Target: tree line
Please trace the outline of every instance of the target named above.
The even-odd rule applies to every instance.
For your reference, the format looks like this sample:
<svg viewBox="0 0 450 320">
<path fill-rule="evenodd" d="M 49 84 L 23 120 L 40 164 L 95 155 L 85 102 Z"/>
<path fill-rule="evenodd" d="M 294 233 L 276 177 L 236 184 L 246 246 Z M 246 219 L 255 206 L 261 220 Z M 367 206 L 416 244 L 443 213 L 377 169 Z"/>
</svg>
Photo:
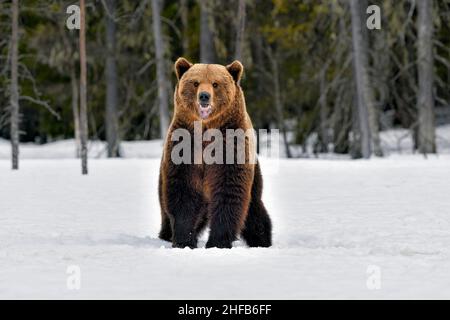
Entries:
<svg viewBox="0 0 450 320">
<path fill-rule="evenodd" d="M 76 138 L 78 156 L 87 151 L 87 140 L 107 140 L 106 155 L 117 158 L 121 154 L 120 141 L 163 138 L 170 121 L 175 80 L 172 65 L 178 56 L 183 56 L 194 62 L 226 64 L 235 59 L 241 60 L 246 68 L 242 84 L 255 128 L 280 128 L 287 156 L 293 158 L 292 145 L 301 145 L 305 151 L 307 142 L 313 138 L 314 153 L 331 152 L 349 154 L 354 158 L 382 156 L 379 131 L 397 127 L 410 129 L 416 151 L 424 153 L 436 153 L 435 123 L 450 123 L 450 0 L 423 0 L 385 1 L 351 0 L 123 0 L 93 0 L 85 2 L 85 30 L 70 30 L 65 26 L 71 1 L 5 0 L 0 2 L 0 137 L 11 140 L 13 168 L 18 166 L 19 141 L 43 143 L 60 139 Z M 380 29 L 367 28 L 368 7 L 374 5 L 380 9 Z M 83 49 L 81 34 L 85 34 L 85 45 Z"/>
</svg>

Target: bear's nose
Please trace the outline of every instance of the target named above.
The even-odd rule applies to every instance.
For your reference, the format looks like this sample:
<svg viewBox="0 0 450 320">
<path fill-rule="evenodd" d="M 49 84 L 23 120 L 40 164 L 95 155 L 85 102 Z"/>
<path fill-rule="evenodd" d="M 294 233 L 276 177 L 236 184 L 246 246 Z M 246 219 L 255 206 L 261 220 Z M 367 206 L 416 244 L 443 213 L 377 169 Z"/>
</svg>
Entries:
<svg viewBox="0 0 450 320">
<path fill-rule="evenodd" d="M 210 94 L 207 92 L 201 92 L 199 95 L 199 99 L 201 103 L 208 103 L 210 99 Z"/>
</svg>

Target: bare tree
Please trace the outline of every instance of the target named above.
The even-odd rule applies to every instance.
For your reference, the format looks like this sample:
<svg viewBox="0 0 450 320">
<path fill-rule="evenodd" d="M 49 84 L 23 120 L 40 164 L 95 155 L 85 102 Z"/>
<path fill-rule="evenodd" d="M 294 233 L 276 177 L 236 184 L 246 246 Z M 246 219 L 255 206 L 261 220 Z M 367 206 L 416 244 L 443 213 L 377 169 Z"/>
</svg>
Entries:
<svg viewBox="0 0 450 320">
<path fill-rule="evenodd" d="M 324 67 L 319 74 L 319 83 L 321 95 L 320 95 L 318 103 L 319 105 L 319 110 L 320 124 L 318 138 L 319 136 L 319 142 L 318 151 L 323 152 L 328 152 L 329 137 L 328 130 L 328 112 L 326 90 L 326 74 L 327 68 Z"/>
<path fill-rule="evenodd" d="M 292 158 L 287 136 L 287 131 L 285 123 L 284 114 L 284 107 L 283 102 L 281 96 L 280 79 L 279 68 L 278 64 L 280 59 L 278 55 L 276 50 L 272 50 L 269 45 L 267 49 L 267 55 L 271 65 L 272 76 L 273 82 L 273 87 L 274 95 L 273 93 L 276 115 L 277 127 L 281 130 L 282 136 L 287 158 Z"/>
<path fill-rule="evenodd" d="M 235 50 L 235 59 L 240 61 L 242 58 L 242 53 L 243 41 L 245 33 L 246 15 L 246 5 L 245 0 L 239 0 L 238 3 L 237 29 L 236 35 Z"/>
<path fill-rule="evenodd" d="M 161 11 L 160 4 L 159 0 L 152 0 L 153 33 L 156 57 L 157 72 L 158 94 L 158 100 L 160 119 L 160 135 L 163 140 L 169 125 L 169 120 L 168 103 L 169 99 L 167 81 L 168 83 L 164 58 L 165 48 L 162 35 L 161 20 Z"/>
<path fill-rule="evenodd" d="M 417 100 L 418 118 L 418 146 L 421 153 L 436 153 L 435 136 L 434 111 L 433 84 L 433 21 L 432 12 L 433 0 L 422 0 L 417 2 L 418 18 L 417 22 L 418 36 L 418 79 L 419 87 Z"/>
<path fill-rule="evenodd" d="M 77 68 L 75 46 L 67 35 L 67 31 L 58 27 L 60 38 L 65 48 L 66 52 L 66 56 L 63 57 L 64 62 L 68 59 L 72 61 L 67 68 L 69 69 L 61 68 L 61 72 L 69 72 L 71 85 L 71 102 L 74 125 L 75 149 L 76 150 L 75 155 L 79 159 L 81 155 L 80 126 L 79 96 L 79 86 L 77 74 Z M 63 62 L 61 65 L 65 65 Z"/>
<path fill-rule="evenodd" d="M 19 5 L 19 0 L 13 0 L 11 5 L 12 15 L 11 51 L 10 55 L 11 65 L 11 73 L 10 96 L 10 106 L 11 110 L 10 121 L 10 137 L 12 149 L 12 169 L 16 171 L 19 167 L 19 98 L 18 75 L 18 44 L 19 40 L 18 27 Z"/>
<path fill-rule="evenodd" d="M 364 48 L 364 41 L 362 33 L 361 10 L 359 0 L 350 0 L 352 28 L 352 49 L 353 58 L 354 76 L 356 91 L 356 99 L 358 118 L 359 123 L 358 124 L 361 142 L 361 152 L 363 158 L 370 158 L 372 152 L 371 141 L 371 131 L 369 117 L 368 105 L 370 102 L 370 85 L 368 76 L 366 51 Z"/>
<path fill-rule="evenodd" d="M 374 91 L 377 93 L 376 106 L 377 111 L 380 111 L 388 102 L 390 91 L 389 81 L 390 79 L 390 71 L 392 70 L 390 54 L 390 49 L 388 43 L 388 32 L 387 28 L 382 28 L 374 33 L 373 51 L 372 55 L 373 59 L 373 69 Z M 380 112 L 381 116 L 380 122 L 381 126 L 388 126 L 387 121 L 387 115 Z M 386 23 L 384 19 L 382 23 Z"/>
<path fill-rule="evenodd" d="M 108 157 L 119 157 L 119 134 L 118 113 L 117 109 L 118 105 L 117 78 L 116 53 L 116 23 L 114 19 L 116 8 L 116 0 L 106 0 L 106 6 L 107 14 L 105 15 L 106 23 L 106 44 L 107 50 L 105 74 L 106 82 L 106 106 L 105 123 L 106 129 L 107 151 Z"/>
<path fill-rule="evenodd" d="M 88 174 L 87 153 L 88 126 L 87 121 L 87 75 L 86 52 L 86 33 L 85 10 L 85 0 L 80 0 L 80 26 L 79 39 L 80 61 L 80 132 L 81 150 L 82 170 L 82 174 L 84 175 Z"/>
<path fill-rule="evenodd" d="M 180 3 L 180 12 L 182 28 L 182 43 L 183 55 L 186 57 L 189 49 L 189 44 L 188 23 L 188 15 L 189 11 L 188 2 L 187 0 L 181 0 Z"/>
<path fill-rule="evenodd" d="M 72 96 L 71 100 L 73 116 L 74 120 L 74 129 L 76 149 L 76 156 L 78 159 L 81 155 L 80 127 L 80 123 L 79 100 L 79 88 L 78 81 L 74 65 L 72 65 L 70 70 L 71 84 Z"/>
<path fill-rule="evenodd" d="M 205 63 L 216 63 L 216 54 L 214 40 L 213 32 L 211 29 L 212 22 L 211 19 L 211 7 L 212 3 L 211 0 L 199 0 L 200 4 L 200 62 Z"/>
<path fill-rule="evenodd" d="M 370 55 L 369 48 L 369 33 L 365 23 L 366 10 L 368 6 L 368 0 L 360 0 L 359 3 L 360 8 L 361 26 L 362 34 L 363 36 L 361 45 L 364 68 L 366 75 L 367 82 L 365 83 L 364 92 L 369 120 L 371 143 L 371 149 L 374 155 L 381 157 L 383 155 L 381 147 L 379 132 L 379 118 L 374 89 L 372 85 L 371 73 L 369 71 L 370 66 L 369 59 Z"/>
</svg>

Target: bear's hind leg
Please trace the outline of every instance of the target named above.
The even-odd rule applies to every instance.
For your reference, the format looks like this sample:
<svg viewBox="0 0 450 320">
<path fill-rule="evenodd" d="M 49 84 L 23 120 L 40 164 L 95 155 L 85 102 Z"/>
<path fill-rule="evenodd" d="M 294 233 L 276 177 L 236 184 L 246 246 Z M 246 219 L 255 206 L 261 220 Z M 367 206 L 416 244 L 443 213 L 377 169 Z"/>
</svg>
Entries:
<svg viewBox="0 0 450 320">
<path fill-rule="evenodd" d="M 168 215 L 162 212 L 161 217 L 162 215 L 161 229 L 159 233 L 159 238 L 166 241 L 172 242 L 172 227 Z"/>
<path fill-rule="evenodd" d="M 162 176 L 160 173 L 158 183 L 158 194 L 161 207 L 161 229 L 159 233 L 159 238 L 166 241 L 172 242 L 172 226 L 170 222 L 170 219 L 167 213 L 164 209 L 163 205 L 162 190 Z"/>
<path fill-rule="evenodd" d="M 272 228 L 271 221 L 265 208 L 261 200 L 257 199 L 251 201 L 248 214 L 246 220 L 243 230 L 241 234 L 243 238 L 249 247 L 270 247 L 272 243 L 271 238 L 271 230 Z"/>
<path fill-rule="evenodd" d="M 241 235 L 249 247 L 270 247 L 272 243 L 272 226 L 270 218 L 264 205 L 261 199 L 263 184 L 260 166 L 258 161 L 255 167 L 255 173 L 252 188 L 252 193 L 247 217 Z"/>
</svg>

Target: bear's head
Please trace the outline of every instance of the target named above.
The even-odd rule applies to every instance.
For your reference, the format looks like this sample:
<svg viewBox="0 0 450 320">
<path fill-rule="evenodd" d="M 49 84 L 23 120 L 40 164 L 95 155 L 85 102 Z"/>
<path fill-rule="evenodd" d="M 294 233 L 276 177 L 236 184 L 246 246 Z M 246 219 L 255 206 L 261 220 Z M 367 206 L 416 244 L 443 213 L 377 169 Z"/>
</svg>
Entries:
<svg viewBox="0 0 450 320">
<path fill-rule="evenodd" d="M 235 61 L 226 66 L 215 64 L 193 64 L 183 58 L 179 58 L 175 64 L 175 70 L 178 82 L 175 94 L 175 99 L 181 103 L 182 107 L 187 108 L 195 118 L 200 118 L 204 120 L 220 115 L 228 109 L 232 107 L 237 95 L 240 91 L 239 82 L 243 72 L 243 66 L 239 61 Z"/>
</svg>

